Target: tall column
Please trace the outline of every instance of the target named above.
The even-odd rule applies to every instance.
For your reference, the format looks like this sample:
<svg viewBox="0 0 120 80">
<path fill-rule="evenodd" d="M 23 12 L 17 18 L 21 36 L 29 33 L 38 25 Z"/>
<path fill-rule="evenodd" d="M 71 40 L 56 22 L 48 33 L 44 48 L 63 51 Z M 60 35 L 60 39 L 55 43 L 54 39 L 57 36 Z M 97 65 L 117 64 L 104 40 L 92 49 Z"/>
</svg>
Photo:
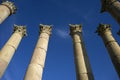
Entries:
<svg viewBox="0 0 120 80">
<path fill-rule="evenodd" d="M 13 14 L 15 14 L 16 10 L 16 8 L 13 2 L 5 1 L 6 2 L 2 2 L 2 4 L 0 6 L 0 24 L 9 16 Z"/>
<path fill-rule="evenodd" d="M 100 35 L 105 45 L 105 46 L 107 49 L 111 58 L 112 62 L 113 63 L 116 70 L 120 78 L 120 48 L 118 44 L 112 35 L 110 25 L 106 24 L 100 24 L 99 27 L 98 26 L 96 33 L 97 31 L 98 35 Z"/>
<path fill-rule="evenodd" d="M 12 36 L 10 38 L 1 50 L 0 53 L 0 78 L 1 78 L 5 71 L 12 58 L 13 54 L 14 56 L 15 51 L 17 48 L 22 38 L 22 37 L 26 35 L 26 28 L 22 26 L 20 26 L 14 25 L 14 30 Z"/>
<path fill-rule="evenodd" d="M 51 34 L 51 30 L 52 30 L 51 26 L 47 25 L 42 25 L 41 23 L 40 28 L 40 35 L 37 43 L 36 46 L 35 50 L 34 50 L 32 58 L 27 70 L 24 80 L 42 80 L 42 75 L 45 62 L 47 49 L 48 45 L 49 38 Z"/>
<path fill-rule="evenodd" d="M 75 64 L 76 70 L 76 74 L 77 80 L 94 80 L 94 79 L 90 65 L 86 50 L 84 44 L 82 37 L 82 26 L 80 25 L 71 25 L 70 23 L 69 27 L 70 25 L 70 34 L 73 40 L 74 54 Z"/>
<path fill-rule="evenodd" d="M 116 20 L 120 25 L 120 2 L 117 0 L 101 0 L 102 4 L 102 7 L 101 12 L 103 12 L 108 11 Z"/>
</svg>

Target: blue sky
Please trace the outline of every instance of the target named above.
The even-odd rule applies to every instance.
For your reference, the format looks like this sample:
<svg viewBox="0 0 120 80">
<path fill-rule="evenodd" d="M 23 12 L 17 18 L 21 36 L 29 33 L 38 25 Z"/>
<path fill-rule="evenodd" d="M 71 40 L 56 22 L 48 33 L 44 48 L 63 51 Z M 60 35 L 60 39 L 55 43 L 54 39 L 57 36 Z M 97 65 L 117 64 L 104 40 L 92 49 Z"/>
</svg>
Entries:
<svg viewBox="0 0 120 80">
<path fill-rule="evenodd" d="M 95 80 L 119 80 L 119 79 L 115 70 L 111 62 L 110 58 L 101 38 L 95 33 L 94 34 L 100 22 L 101 23 L 112 24 L 112 31 L 113 35 L 118 42 L 119 44 L 120 40 L 120 36 L 116 34 L 120 28 L 118 24 L 109 13 L 106 12 L 101 14 L 100 12 L 101 8 L 101 5 L 100 0 L 35 0 L 37 1 L 29 0 L 14 0 L 15 4 L 18 8 L 18 10 L 16 14 L 9 17 L 0 25 L 0 49 L 1 49 L 10 37 L 12 34 L 13 30 L 13 26 L 14 24 L 21 25 L 25 25 L 27 26 L 27 30 L 28 36 L 22 39 L 22 40 L 11 61 L 2 79 L 3 80 L 23 80 L 25 73 L 29 63 L 36 44 L 38 39 L 39 33 L 39 24 L 48 24 L 53 25 L 52 35 L 50 38 L 49 45 L 47 53 L 45 66 L 43 74 L 43 80 L 76 80 L 74 61 L 73 51 L 72 40 L 69 34 L 69 28 L 68 24 L 80 24 L 80 22 L 83 26 L 83 36 L 86 48 L 89 58 L 94 76 Z"/>
</svg>

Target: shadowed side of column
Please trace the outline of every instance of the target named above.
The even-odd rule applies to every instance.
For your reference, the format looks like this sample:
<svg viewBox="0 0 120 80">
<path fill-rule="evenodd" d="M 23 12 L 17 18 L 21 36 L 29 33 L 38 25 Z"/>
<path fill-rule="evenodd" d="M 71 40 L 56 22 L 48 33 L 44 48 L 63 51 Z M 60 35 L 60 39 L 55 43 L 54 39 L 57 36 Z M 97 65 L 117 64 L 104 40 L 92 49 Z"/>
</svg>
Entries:
<svg viewBox="0 0 120 80">
<path fill-rule="evenodd" d="M 70 34 L 73 40 L 74 54 L 75 64 L 76 70 L 76 74 L 77 80 L 94 80 L 94 79 L 90 65 L 88 57 L 85 49 L 84 44 L 82 37 L 82 26 L 80 25 L 71 25 L 70 23 L 69 27 L 70 25 Z"/>
<path fill-rule="evenodd" d="M 98 26 L 96 33 L 97 31 L 98 35 L 100 35 L 104 43 L 106 48 L 107 48 L 109 54 L 113 64 L 120 78 L 120 48 L 118 44 L 112 35 L 110 25 L 106 24 L 100 24 L 99 27 Z"/>
<path fill-rule="evenodd" d="M 107 11 L 108 12 L 114 17 L 116 21 L 120 24 L 120 2 L 117 0 L 101 0 L 102 5 L 101 12 L 103 12 Z"/>
</svg>

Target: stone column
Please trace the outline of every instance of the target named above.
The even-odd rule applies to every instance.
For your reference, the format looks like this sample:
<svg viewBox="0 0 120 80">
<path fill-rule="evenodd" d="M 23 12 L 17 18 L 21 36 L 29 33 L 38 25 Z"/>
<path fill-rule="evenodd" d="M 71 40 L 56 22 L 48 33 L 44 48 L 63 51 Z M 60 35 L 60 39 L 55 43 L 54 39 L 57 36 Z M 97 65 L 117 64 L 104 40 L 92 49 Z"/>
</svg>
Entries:
<svg viewBox="0 0 120 80">
<path fill-rule="evenodd" d="M 46 56 L 47 49 L 48 45 L 49 38 L 51 34 L 51 30 L 52 30 L 51 26 L 47 25 L 42 25 L 41 23 L 40 28 L 40 35 L 37 43 L 36 46 L 35 50 L 34 50 L 32 58 L 27 70 L 24 80 L 42 80 L 42 75 L 44 67 Z"/>
<path fill-rule="evenodd" d="M 98 27 L 96 32 L 99 33 L 97 34 L 101 36 L 106 48 L 107 48 L 108 51 L 111 58 L 113 64 L 120 78 L 120 48 L 118 44 L 112 35 L 110 25 L 106 24 L 100 24 L 99 27 Z"/>
<path fill-rule="evenodd" d="M 12 58 L 13 54 L 14 56 L 15 51 L 17 48 L 22 38 L 22 37 L 26 35 L 26 28 L 22 26 L 20 26 L 14 25 L 14 30 L 12 36 L 10 38 L 1 50 L 0 53 L 0 78 L 1 78 L 5 71 Z"/>
<path fill-rule="evenodd" d="M 120 2 L 117 0 L 101 0 L 102 4 L 102 7 L 101 12 L 103 12 L 108 11 L 116 20 L 120 25 Z"/>
<path fill-rule="evenodd" d="M 0 24 L 9 16 L 13 14 L 15 14 L 16 10 L 16 8 L 13 2 L 5 1 L 6 2 L 2 2 L 2 4 L 0 6 Z"/>
<path fill-rule="evenodd" d="M 71 25 L 70 23 L 69 27 L 70 25 L 70 34 L 73 40 L 74 54 L 75 64 L 76 70 L 76 74 L 77 80 L 94 80 L 94 79 L 90 65 L 86 50 L 84 44 L 82 37 L 82 26 L 80 25 Z"/>
</svg>

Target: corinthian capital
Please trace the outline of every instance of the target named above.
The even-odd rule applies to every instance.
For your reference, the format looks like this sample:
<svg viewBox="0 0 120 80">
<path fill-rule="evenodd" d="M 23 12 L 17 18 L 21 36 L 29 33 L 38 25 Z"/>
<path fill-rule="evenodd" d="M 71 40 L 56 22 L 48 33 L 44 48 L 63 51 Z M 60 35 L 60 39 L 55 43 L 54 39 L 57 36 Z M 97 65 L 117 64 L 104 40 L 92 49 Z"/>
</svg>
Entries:
<svg viewBox="0 0 120 80">
<path fill-rule="evenodd" d="M 15 14 L 15 13 L 17 9 L 13 2 L 7 1 L 6 1 L 1 4 L 9 8 L 10 12 L 10 14 Z"/>
<path fill-rule="evenodd" d="M 20 26 L 22 25 L 17 26 L 19 25 L 14 25 L 14 28 L 13 33 L 18 33 L 23 37 L 27 35 L 26 30 L 26 26 Z"/>
<path fill-rule="evenodd" d="M 50 35 L 51 35 L 52 31 L 52 25 L 46 25 L 40 24 L 40 33 L 46 33 Z"/>
<path fill-rule="evenodd" d="M 69 24 L 70 28 L 70 35 L 71 35 L 75 33 L 82 32 L 82 25 L 81 24 L 77 24 L 73 25 L 74 24 Z"/>
<path fill-rule="evenodd" d="M 98 33 L 98 35 L 101 35 L 108 31 L 112 32 L 111 31 L 111 29 L 110 25 L 106 24 L 99 24 L 98 29 L 97 27 L 96 33 Z"/>
<path fill-rule="evenodd" d="M 101 13 L 107 10 L 107 6 L 108 7 L 114 3 L 115 2 L 119 0 L 101 0 L 102 8 L 101 9 Z"/>
</svg>

